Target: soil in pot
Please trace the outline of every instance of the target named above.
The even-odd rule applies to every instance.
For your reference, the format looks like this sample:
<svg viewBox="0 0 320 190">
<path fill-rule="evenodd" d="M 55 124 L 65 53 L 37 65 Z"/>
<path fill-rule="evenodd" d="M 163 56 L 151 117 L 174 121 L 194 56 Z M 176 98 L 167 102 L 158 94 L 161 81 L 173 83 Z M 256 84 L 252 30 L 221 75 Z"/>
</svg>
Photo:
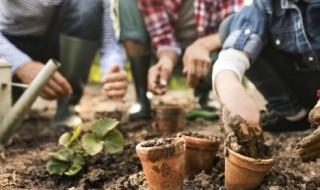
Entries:
<svg viewBox="0 0 320 190">
<path fill-rule="evenodd" d="M 266 145 L 264 143 L 263 135 L 255 132 L 253 128 L 249 127 L 246 121 L 238 115 L 234 116 L 230 116 L 230 113 L 224 108 L 222 114 L 222 119 L 220 124 L 224 131 L 226 136 L 226 139 L 224 144 L 225 154 L 225 186 L 227 190 L 245 190 L 256 189 L 260 184 L 267 173 L 272 167 L 274 164 L 276 155 L 275 151 Z"/>
<path fill-rule="evenodd" d="M 143 170 L 147 180 L 149 187 L 155 190 L 175 190 L 182 189 L 183 182 L 185 169 L 185 156 L 186 144 L 184 138 L 168 138 L 164 139 L 158 139 L 144 142 L 140 143 L 136 146 L 136 150 L 142 164 Z"/>
<path fill-rule="evenodd" d="M 168 104 L 159 104 L 155 109 L 156 115 L 156 119 L 157 127 L 158 125 L 160 131 L 165 132 L 169 132 L 169 133 L 178 131 L 182 126 L 183 110 L 181 106 L 180 105 Z"/>
<path fill-rule="evenodd" d="M 188 179 L 193 179 L 195 175 L 196 175 L 203 171 L 208 172 L 211 170 L 214 164 L 214 160 L 219 147 L 221 141 L 220 138 L 213 136 L 201 135 L 197 133 L 189 132 L 185 132 L 183 133 L 179 133 L 178 132 L 177 137 L 181 137 L 185 139 L 186 143 L 186 152 L 185 156 L 186 161 L 185 170 L 185 177 Z"/>
</svg>

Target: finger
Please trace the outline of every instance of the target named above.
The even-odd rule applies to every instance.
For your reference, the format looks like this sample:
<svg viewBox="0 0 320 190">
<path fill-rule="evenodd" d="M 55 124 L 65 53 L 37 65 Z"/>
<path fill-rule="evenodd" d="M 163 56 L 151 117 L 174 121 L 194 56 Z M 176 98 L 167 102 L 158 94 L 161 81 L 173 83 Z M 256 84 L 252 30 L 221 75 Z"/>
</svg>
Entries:
<svg viewBox="0 0 320 190">
<path fill-rule="evenodd" d="M 42 97 L 44 99 L 48 100 L 52 100 L 48 95 L 43 92 L 40 93 L 40 97 Z"/>
<path fill-rule="evenodd" d="M 109 90 L 108 92 L 107 90 L 107 95 L 110 97 L 123 97 L 125 94 L 126 90 Z"/>
<path fill-rule="evenodd" d="M 53 75 L 52 79 L 63 89 L 65 97 L 66 96 L 67 96 L 71 95 L 73 90 L 72 89 L 71 85 L 70 84 L 65 77 L 62 76 L 59 72 L 55 72 Z"/>
<path fill-rule="evenodd" d="M 103 83 L 114 82 L 118 81 L 127 80 L 127 73 L 125 72 L 121 72 L 117 73 L 111 73 L 105 76 L 102 80 Z"/>
<path fill-rule="evenodd" d="M 63 88 L 57 83 L 53 80 L 49 80 L 47 84 L 47 86 L 55 92 L 55 94 L 56 94 L 60 97 L 66 96 L 67 94 Z"/>
<path fill-rule="evenodd" d="M 165 87 L 167 86 L 167 82 L 169 79 L 171 74 L 168 68 L 164 67 L 162 67 L 160 71 L 160 82 L 161 86 Z"/>
<path fill-rule="evenodd" d="M 43 96 L 47 98 L 46 99 L 50 100 L 57 99 L 58 97 L 58 96 L 52 89 L 47 86 L 45 86 L 45 87 L 42 91 L 42 93 L 45 95 Z"/>
<path fill-rule="evenodd" d="M 126 89 L 127 87 L 127 82 L 124 82 L 120 81 L 118 82 L 108 83 L 104 84 L 103 88 L 105 91 L 110 90 L 115 90 Z"/>
<path fill-rule="evenodd" d="M 113 73 L 120 72 L 121 69 L 119 65 L 114 65 L 112 66 L 111 67 L 111 68 L 107 70 L 106 74 L 107 73 L 108 74 Z"/>
<path fill-rule="evenodd" d="M 192 87 L 193 87 L 194 80 L 195 76 L 195 64 L 193 63 L 189 63 L 191 64 L 188 64 L 187 81 L 187 84 Z"/>
<path fill-rule="evenodd" d="M 148 88 L 151 92 L 156 93 L 157 80 L 159 76 L 159 67 L 155 67 L 155 66 L 151 68 L 150 68 L 148 72 Z"/>
</svg>

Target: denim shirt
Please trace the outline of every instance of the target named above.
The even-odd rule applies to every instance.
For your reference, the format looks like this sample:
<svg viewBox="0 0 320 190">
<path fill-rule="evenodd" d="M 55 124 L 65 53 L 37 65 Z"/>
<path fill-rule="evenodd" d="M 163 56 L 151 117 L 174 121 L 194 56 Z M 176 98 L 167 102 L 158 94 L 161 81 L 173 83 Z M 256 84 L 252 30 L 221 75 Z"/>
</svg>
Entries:
<svg viewBox="0 0 320 190">
<path fill-rule="evenodd" d="M 224 49 L 231 48 L 237 49 L 248 53 L 252 62 L 254 62 L 259 55 L 264 46 L 268 43 L 270 43 L 278 49 L 292 54 L 295 58 L 295 65 L 297 69 L 302 71 L 315 70 L 320 70 L 320 0 L 301 0 L 299 1 L 304 2 L 301 7 L 297 2 L 300 0 L 255 0 L 252 4 L 244 7 L 241 12 L 236 15 L 235 16 L 231 24 L 230 33 L 223 46 Z"/>
</svg>

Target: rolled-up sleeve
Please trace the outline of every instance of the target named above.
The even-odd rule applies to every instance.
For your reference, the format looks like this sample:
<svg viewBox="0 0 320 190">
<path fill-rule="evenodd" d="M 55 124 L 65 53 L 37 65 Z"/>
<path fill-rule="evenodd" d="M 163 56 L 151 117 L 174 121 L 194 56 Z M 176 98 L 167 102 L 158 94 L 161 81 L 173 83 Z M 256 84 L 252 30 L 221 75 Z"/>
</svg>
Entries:
<svg viewBox="0 0 320 190">
<path fill-rule="evenodd" d="M 244 7 L 240 12 L 236 14 L 231 24 L 230 29 L 230 33 L 223 45 L 223 49 L 231 48 L 246 52 L 249 55 L 251 62 L 255 61 L 262 49 L 265 44 L 267 43 L 268 39 L 267 29 L 268 17 L 267 13 L 265 9 L 262 1 L 255 1 L 250 5 Z"/>
<path fill-rule="evenodd" d="M 101 58 L 100 62 L 101 70 L 102 74 L 105 75 L 105 72 L 114 64 L 118 64 L 122 68 L 124 68 L 125 59 L 125 55 L 123 50 L 117 41 L 113 25 L 113 21 L 111 17 L 111 10 L 112 8 L 110 0 L 104 0 L 104 8 L 103 29 L 103 38 L 101 50 Z"/>
<path fill-rule="evenodd" d="M 11 70 L 13 74 L 15 74 L 18 68 L 22 66 L 24 64 L 32 60 L 31 59 L 31 58 L 23 52 L 16 47 L 0 32 L 0 58 L 6 60 L 10 65 L 11 63 Z"/>
</svg>

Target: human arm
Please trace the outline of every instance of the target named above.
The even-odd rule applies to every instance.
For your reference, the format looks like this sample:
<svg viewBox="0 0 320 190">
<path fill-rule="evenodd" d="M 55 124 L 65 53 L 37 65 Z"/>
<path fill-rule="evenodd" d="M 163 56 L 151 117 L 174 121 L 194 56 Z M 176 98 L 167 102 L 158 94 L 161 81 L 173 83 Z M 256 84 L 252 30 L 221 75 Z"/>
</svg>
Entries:
<svg viewBox="0 0 320 190">
<path fill-rule="evenodd" d="M 187 84 L 192 87 L 195 87 L 203 77 L 207 76 L 209 72 L 211 65 L 211 63 L 210 52 L 218 49 L 221 48 L 221 41 L 218 32 L 214 34 L 208 35 L 200 38 L 187 47 L 183 57 L 183 73 L 186 74 L 187 78 Z"/>
<path fill-rule="evenodd" d="M 152 92 L 156 94 L 161 95 L 165 93 L 167 91 L 168 87 L 168 80 L 170 79 L 173 69 L 176 64 L 178 60 L 178 55 L 175 51 L 169 50 L 164 50 L 159 53 L 159 58 L 158 62 L 149 69 L 148 74 L 148 89 Z"/>
<path fill-rule="evenodd" d="M 11 69 L 12 73 L 25 84 L 30 84 L 41 70 L 45 66 L 41 63 L 33 60 L 27 55 L 17 48 L 4 37 L 0 31 L 0 57 L 6 60 L 12 66 Z M 51 78 L 45 86 L 40 95 L 42 98 L 50 100 L 57 99 L 63 97 L 69 96 L 72 92 L 72 88 L 68 82 L 59 72 L 55 72 Z"/>
<path fill-rule="evenodd" d="M 104 0 L 103 32 L 103 37 L 101 51 L 101 58 L 100 62 L 101 70 L 103 76 L 101 81 L 103 84 L 103 89 L 108 96 L 116 100 L 123 101 L 123 98 L 127 89 L 127 74 L 124 69 L 125 59 L 125 55 L 116 38 L 113 22 L 111 14 L 112 6 L 110 0 Z"/>
</svg>

